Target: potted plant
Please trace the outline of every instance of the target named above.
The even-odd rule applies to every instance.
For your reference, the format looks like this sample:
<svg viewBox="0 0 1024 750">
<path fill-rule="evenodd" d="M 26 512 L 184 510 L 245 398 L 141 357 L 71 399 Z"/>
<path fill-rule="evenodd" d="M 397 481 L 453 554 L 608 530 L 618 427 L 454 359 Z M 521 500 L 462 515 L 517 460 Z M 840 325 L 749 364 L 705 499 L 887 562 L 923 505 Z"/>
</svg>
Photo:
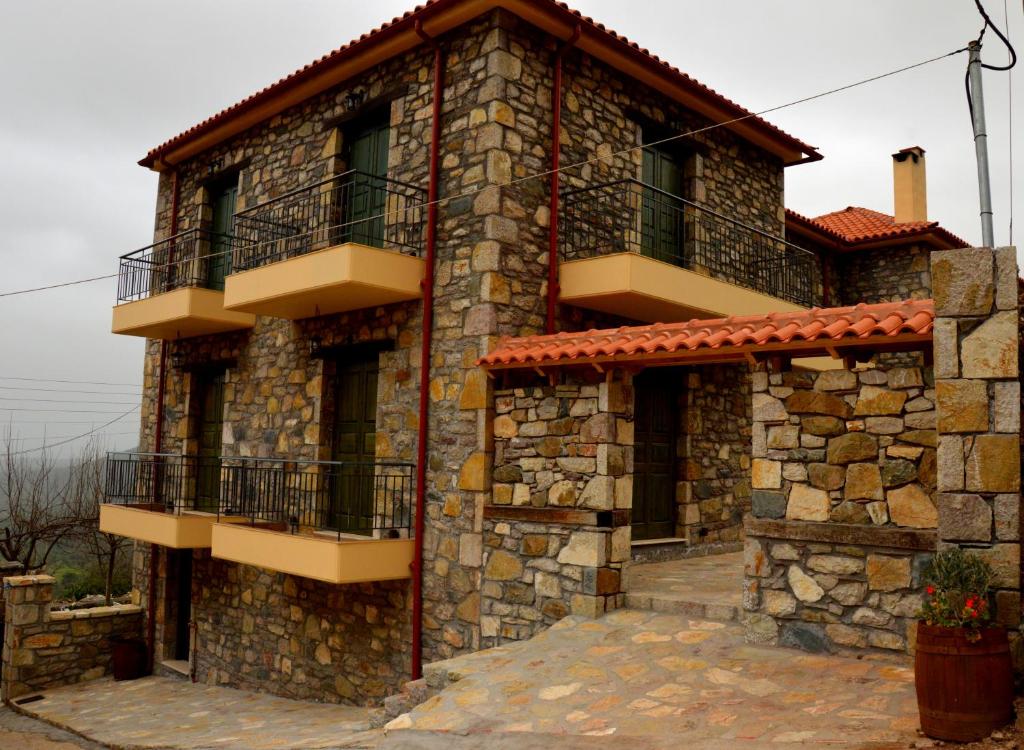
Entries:
<svg viewBox="0 0 1024 750">
<path fill-rule="evenodd" d="M 915 662 L 915 679 L 922 731 L 931 738 L 964 742 L 982 739 L 1013 719 L 1012 666 L 1007 634 L 1004 628 L 991 623 L 993 571 L 989 563 L 976 554 L 956 547 L 937 552 L 925 573 L 925 597 L 919 616 Z"/>
</svg>

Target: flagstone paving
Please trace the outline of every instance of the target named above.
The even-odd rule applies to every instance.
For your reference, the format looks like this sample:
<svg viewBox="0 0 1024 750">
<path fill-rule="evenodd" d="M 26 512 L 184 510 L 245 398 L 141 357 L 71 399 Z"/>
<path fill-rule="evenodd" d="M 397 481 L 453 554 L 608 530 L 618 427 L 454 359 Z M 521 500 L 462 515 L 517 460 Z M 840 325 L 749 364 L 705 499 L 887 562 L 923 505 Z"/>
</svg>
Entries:
<svg viewBox="0 0 1024 750">
<path fill-rule="evenodd" d="M 742 603 L 743 577 L 743 553 L 739 552 L 654 563 L 633 563 L 626 571 L 626 603 L 629 608 L 690 615 L 713 620 L 739 620 Z"/>
<path fill-rule="evenodd" d="M 713 748 L 754 747 L 800 744 L 816 747 L 906 747 L 921 743 L 910 661 L 867 656 L 861 659 L 809 654 L 793 650 L 746 645 L 740 626 L 648 611 L 622 610 L 593 621 L 570 616 L 534 639 L 427 666 L 428 682 L 453 681 L 444 691 L 388 724 L 386 747 L 426 747 L 430 733 L 444 732 L 470 742 L 454 742 L 450 747 L 473 747 L 471 736 L 487 735 L 501 746 L 512 735 L 536 735 L 605 738 L 643 748 L 680 747 Z"/>
<path fill-rule="evenodd" d="M 47 691 L 44 699 L 17 706 L 20 711 L 113 748 L 228 748 L 234 750 L 265 750 L 291 748 L 364 747 L 379 734 L 369 731 L 368 710 L 364 708 L 304 702 L 225 688 L 198 685 L 174 678 L 148 677 L 140 680 L 121 682 L 105 679 Z"/>
</svg>

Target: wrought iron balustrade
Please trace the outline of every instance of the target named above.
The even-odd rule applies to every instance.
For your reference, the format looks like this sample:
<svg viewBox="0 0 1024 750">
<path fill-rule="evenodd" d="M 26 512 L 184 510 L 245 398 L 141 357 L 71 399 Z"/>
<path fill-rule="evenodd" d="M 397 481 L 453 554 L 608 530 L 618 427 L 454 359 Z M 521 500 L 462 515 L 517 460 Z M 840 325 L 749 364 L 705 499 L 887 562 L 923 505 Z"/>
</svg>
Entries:
<svg viewBox="0 0 1024 750">
<path fill-rule="evenodd" d="M 185 455 L 158 453 L 109 453 L 106 458 L 104 496 L 104 502 L 112 504 L 147 507 L 170 513 L 193 511 L 218 512 L 221 469 L 220 459 Z"/>
<path fill-rule="evenodd" d="M 566 261 L 617 253 L 633 252 L 805 306 L 821 304 L 820 266 L 814 254 L 781 238 L 702 206 L 633 179 L 622 179 L 562 192 L 559 225 L 561 258 Z"/>
<path fill-rule="evenodd" d="M 200 229 L 190 229 L 120 257 L 117 293 L 117 303 L 131 302 L 180 288 L 195 287 L 222 290 L 224 277 L 230 270 L 233 237 Z"/>
<path fill-rule="evenodd" d="M 339 540 L 345 533 L 385 538 L 408 538 L 412 522 L 413 468 L 411 464 L 395 462 L 356 463 L 325 461 L 301 461 L 267 458 L 246 458 L 224 457 L 222 466 L 221 515 L 247 518 L 249 523 L 292 533 L 308 530 L 334 532 Z"/>
<path fill-rule="evenodd" d="M 340 244 L 352 242 L 417 256 L 423 249 L 426 213 L 426 191 L 414 185 L 357 171 L 349 171 L 267 201 L 235 214 L 233 231 L 238 239 L 235 248 L 233 267 L 236 271 L 246 270 Z"/>
</svg>

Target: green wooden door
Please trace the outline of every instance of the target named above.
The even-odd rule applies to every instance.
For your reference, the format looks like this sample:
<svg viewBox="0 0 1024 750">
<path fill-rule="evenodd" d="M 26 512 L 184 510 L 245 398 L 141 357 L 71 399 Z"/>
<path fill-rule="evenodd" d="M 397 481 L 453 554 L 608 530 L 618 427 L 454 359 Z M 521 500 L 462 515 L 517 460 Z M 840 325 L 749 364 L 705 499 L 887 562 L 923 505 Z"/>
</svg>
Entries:
<svg viewBox="0 0 1024 750">
<path fill-rule="evenodd" d="M 237 175 L 230 180 L 211 188 L 212 207 L 211 240 L 209 244 L 210 257 L 207 259 L 206 288 L 221 290 L 224 288 L 224 280 L 230 269 L 232 248 L 230 238 L 233 227 L 233 218 L 238 194 Z"/>
<path fill-rule="evenodd" d="M 655 148 L 643 150 L 643 181 L 645 188 L 642 192 L 642 235 L 641 250 L 644 255 L 677 265 L 681 263 L 683 251 L 683 204 L 680 199 L 683 194 L 684 179 L 682 166 L 675 155 Z"/>
<path fill-rule="evenodd" d="M 334 466 L 331 473 L 328 527 L 351 532 L 370 533 L 374 526 L 374 503 L 377 387 L 379 368 L 377 352 L 369 352 L 350 359 L 339 360 L 336 373 L 334 398 L 335 402 L 333 433 L 332 460 L 339 463 Z"/>
<path fill-rule="evenodd" d="M 676 428 L 678 413 L 676 387 L 679 377 L 673 377 L 674 371 L 654 369 L 642 374 L 635 379 L 634 465 L 633 486 L 632 533 L 633 539 L 649 539 L 675 536 Z"/>
<path fill-rule="evenodd" d="M 340 185 L 343 208 L 342 242 L 356 242 L 376 247 L 384 247 L 385 212 L 387 204 L 387 182 L 389 138 L 388 110 L 385 108 L 371 118 L 359 121 L 344 133 L 347 169 L 354 172 Z"/>
<path fill-rule="evenodd" d="M 223 426 L 224 394 L 224 372 L 196 374 L 196 394 L 199 406 L 197 417 L 196 496 L 195 507 L 199 510 L 215 512 L 219 506 L 221 483 L 221 461 Z"/>
</svg>

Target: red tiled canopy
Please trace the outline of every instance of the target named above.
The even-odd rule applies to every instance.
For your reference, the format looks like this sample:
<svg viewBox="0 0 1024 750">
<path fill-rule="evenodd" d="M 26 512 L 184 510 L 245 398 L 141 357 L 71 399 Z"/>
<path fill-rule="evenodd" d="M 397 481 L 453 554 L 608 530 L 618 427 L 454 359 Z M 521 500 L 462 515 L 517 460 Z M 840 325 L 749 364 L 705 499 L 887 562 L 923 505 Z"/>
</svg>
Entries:
<svg viewBox="0 0 1024 750">
<path fill-rule="evenodd" d="M 934 318 L 933 300 L 908 300 L 903 302 L 859 305 L 853 307 L 819 308 L 798 312 L 724 318 L 501 339 L 495 350 L 478 360 L 478 364 L 488 369 L 534 368 L 549 366 L 628 363 L 667 364 L 694 362 L 753 361 L 760 356 L 843 356 L 856 350 L 890 351 L 922 349 L 931 341 Z"/>
</svg>

